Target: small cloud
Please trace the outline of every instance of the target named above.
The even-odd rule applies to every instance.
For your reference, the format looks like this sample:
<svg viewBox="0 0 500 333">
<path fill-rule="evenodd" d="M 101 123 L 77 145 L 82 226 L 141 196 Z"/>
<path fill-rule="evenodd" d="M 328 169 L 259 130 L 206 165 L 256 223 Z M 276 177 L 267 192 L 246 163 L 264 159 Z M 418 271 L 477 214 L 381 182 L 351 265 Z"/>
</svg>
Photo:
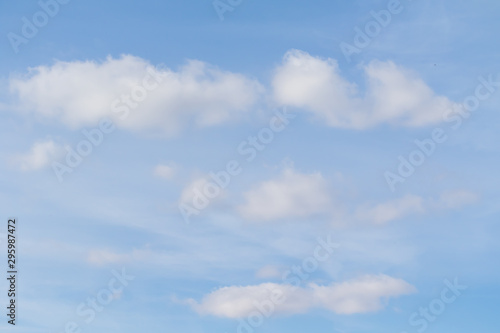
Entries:
<svg viewBox="0 0 500 333">
<path fill-rule="evenodd" d="M 381 225 L 396 220 L 415 214 L 422 214 L 438 210 L 450 210 L 459 208 L 466 205 L 471 204 L 477 201 L 479 197 L 477 194 L 464 190 L 445 191 L 437 198 L 422 199 L 422 197 L 414 195 L 407 195 L 401 198 L 387 201 L 373 206 L 363 205 L 357 209 L 355 215 L 357 220 L 368 221 L 372 223 Z"/>
<path fill-rule="evenodd" d="M 260 221 L 264 221 L 288 218 L 306 217 L 329 212 L 331 208 L 331 199 L 327 187 L 326 181 L 320 173 L 306 174 L 299 173 L 290 168 L 286 168 L 279 178 L 263 182 L 244 194 L 246 202 L 238 208 L 241 215 L 249 220 Z"/>
<path fill-rule="evenodd" d="M 421 197 L 413 195 L 408 195 L 401 198 L 385 202 L 372 207 L 362 207 L 358 209 L 356 215 L 358 219 L 370 221 L 375 224 L 384 224 L 394 220 L 396 220 L 411 214 L 418 213 L 423 213 L 425 210 L 423 200 Z"/>
<path fill-rule="evenodd" d="M 225 199 L 227 194 L 226 190 L 216 182 L 208 176 L 200 176 L 191 181 L 182 191 L 178 203 L 195 207 L 197 209 L 203 209 L 213 204 L 218 203 Z"/>
<path fill-rule="evenodd" d="M 13 162 L 20 167 L 21 170 L 26 171 L 31 171 L 40 169 L 46 167 L 51 161 L 55 160 L 63 154 L 64 150 L 62 146 L 58 144 L 51 140 L 44 141 L 40 141 L 35 143 L 27 153 L 18 155 L 13 157 Z"/>
<path fill-rule="evenodd" d="M 207 179 L 203 177 L 199 177 L 190 182 L 183 190 L 179 199 L 179 203 L 187 204 L 191 204 L 197 200 L 205 200 L 207 201 L 203 195 L 203 190 L 204 186 L 208 183 Z"/>
<path fill-rule="evenodd" d="M 175 176 L 177 169 L 176 167 L 172 165 L 168 165 L 160 164 L 155 167 L 154 171 L 154 175 L 160 178 L 166 179 L 167 180 L 171 180 Z"/>
</svg>

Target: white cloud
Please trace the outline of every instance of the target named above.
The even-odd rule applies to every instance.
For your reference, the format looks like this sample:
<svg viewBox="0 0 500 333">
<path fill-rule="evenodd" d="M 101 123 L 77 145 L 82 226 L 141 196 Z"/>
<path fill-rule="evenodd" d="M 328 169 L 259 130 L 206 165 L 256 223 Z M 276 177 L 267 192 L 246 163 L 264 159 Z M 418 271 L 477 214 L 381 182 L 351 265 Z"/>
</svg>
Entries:
<svg viewBox="0 0 500 333">
<path fill-rule="evenodd" d="M 327 189 L 326 182 L 320 173 L 306 174 L 298 173 L 289 168 L 284 170 L 280 178 L 260 183 L 253 189 L 244 194 L 246 203 L 238 208 L 241 215 L 251 220 L 269 221 L 268 220 L 300 217 L 304 217 L 327 212 L 331 207 L 331 199 Z"/>
<path fill-rule="evenodd" d="M 10 78 L 10 91 L 18 96 L 20 109 L 57 120 L 73 128 L 95 125 L 101 118 L 114 116 L 118 127 L 134 130 L 158 130 L 167 135 L 172 135 L 188 126 L 211 126 L 239 118 L 255 104 L 265 90 L 258 82 L 243 75 L 222 70 L 203 62 L 191 60 L 177 70 L 153 68 L 147 60 L 129 55 L 124 55 L 116 59 L 109 57 L 103 62 L 88 61 L 56 62 L 51 66 L 42 66 L 31 68 L 28 75 Z M 286 54 L 273 79 L 274 97 L 278 103 L 302 108 L 325 120 L 329 126 L 362 129 L 384 123 L 406 126 L 423 126 L 440 122 L 445 111 L 458 106 L 445 97 L 438 96 L 414 73 L 390 62 L 373 61 L 363 67 L 366 78 L 366 90 L 362 95 L 358 90 L 358 85 L 343 78 L 335 60 L 314 57 L 303 51 L 293 50 Z M 143 100 L 140 89 L 146 92 Z M 124 99 L 128 94 L 131 100 Z"/>
<path fill-rule="evenodd" d="M 366 90 L 364 94 L 360 94 L 357 84 L 350 82 L 341 75 L 337 62 L 333 59 L 323 59 L 312 56 L 305 52 L 297 50 L 291 50 L 284 56 L 283 63 L 276 71 L 273 81 L 274 97 L 278 103 L 305 109 L 327 122 L 328 126 L 361 129 L 384 123 L 412 127 L 429 125 L 441 122 L 443 113 L 447 110 L 459 106 L 444 97 L 438 96 L 414 73 L 390 62 L 372 61 L 363 68 L 366 78 Z"/>
<path fill-rule="evenodd" d="M 244 317 L 256 310 L 255 302 L 259 303 L 271 299 L 274 290 L 276 294 L 280 293 L 290 301 L 283 304 L 277 309 L 277 313 L 285 313 L 292 314 L 305 312 L 311 305 L 310 294 L 301 289 L 294 290 L 294 286 L 274 283 L 263 283 L 263 284 L 251 286 L 233 286 L 221 288 L 205 296 L 201 302 L 197 303 L 195 300 L 189 299 L 188 302 L 196 312 L 203 315 L 208 314 L 219 317 L 238 318 Z"/>
<path fill-rule="evenodd" d="M 200 177 L 193 180 L 186 186 L 184 188 L 181 194 L 179 201 L 181 203 L 188 204 L 192 204 L 193 201 L 197 192 L 203 193 L 202 189 L 208 182 L 205 177 Z"/>
<path fill-rule="evenodd" d="M 119 116 L 116 120 L 118 126 L 134 130 L 157 129 L 170 136 L 189 124 L 203 127 L 222 123 L 238 117 L 255 103 L 262 89 L 259 83 L 242 75 L 224 71 L 200 61 L 190 61 L 177 71 L 153 68 L 146 60 L 128 54 L 116 59 L 109 57 L 101 63 L 91 61 L 57 62 L 51 66 L 41 66 L 30 69 L 29 76 L 10 79 L 10 91 L 17 94 L 22 109 L 34 112 L 45 117 L 53 118 L 73 128 L 94 125 L 103 117 Z M 144 100 L 140 92 L 140 88 L 148 88 Z M 128 102 L 120 99 L 125 95 L 130 95 L 132 100 Z"/>
<path fill-rule="evenodd" d="M 187 301 L 198 314 L 208 314 L 219 317 L 238 318 L 243 318 L 260 309 L 260 304 L 274 302 L 274 314 L 290 315 L 304 313 L 315 308 L 326 309 L 338 314 L 351 314 L 373 312 L 384 309 L 383 300 L 387 298 L 410 294 L 416 291 L 414 287 L 403 280 L 383 275 L 369 275 L 340 283 L 334 283 L 324 286 L 313 284 L 303 287 L 297 287 L 287 284 L 266 283 L 250 286 L 233 286 L 221 288 L 207 295 L 199 303 L 191 298 Z"/>
<path fill-rule="evenodd" d="M 384 308 L 382 300 L 387 298 L 410 294 L 416 292 L 416 288 L 403 280 L 394 278 L 386 275 L 379 275 L 375 276 L 372 275 L 328 286 L 321 286 L 313 285 L 314 293 L 318 304 L 327 309 L 338 314 L 353 314 L 360 313 L 375 312 Z"/>
<path fill-rule="evenodd" d="M 15 156 L 13 158 L 13 162 L 19 166 L 21 170 L 26 171 L 30 171 L 40 169 L 46 167 L 51 162 L 57 159 L 62 155 L 64 151 L 62 146 L 58 144 L 51 140 L 47 140 L 34 143 L 29 152 Z"/>
<path fill-rule="evenodd" d="M 369 221 L 376 224 L 383 224 L 406 216 L 411 214 L 424 212 L 424 203 L 421 197 L 413 195 L 406 195 L 404 197 L 379 204 L 373 207 L 367 207 L 365 206 L 358 208 L 356 215 L 359 219 Z"/>
<path fill-rule="evenodd" d="M 173 179 L 176 173 L 176 167 L 172 165 L 168 165 L 160 164 L 155 167 L 154 171 L 154 175 L 161 178 L 169 180 Z"/>
<path fill-rule="evenodd" d="M 215 202 L 225 197 L 225 190 L 218 185 L 212 180 L 206 176 L 201 176 L 193 180 L 182 190 L 181 195 L 179 200 L 179 204 L 194 205 L 192 204 L 197 203 L 196 207 L 208 205 L 210 203 Z"/>
<path fill-rule="evenodd" d="M 244 201 L 241 205 L 237 206 L 237 210 L 242 217 L 248 220 L 257 222 L 266 221 L 282 222 L 292 219 L 303 219 L 314 216 L 329 219 L 336 225 L 347 223 L 366 222 L 377 225 L 382 225 L 411 216 L 427 214 L 439 210 L 449 210 L 473 203 L 478 200 L 478 195 L 465 190 L 447 191 L 437 197 L 425 198 L 412 194 L 380 202 L 350 202 L 337 195 L 334 195 L 335 191 L 320 173 L 304 174 L 298 172 L 287 166 L 279 177 L 256 184 L 252 189 L 243 193 Z M 193 188 L 203 188 L 203 180 L 198 180 L 199 183 L 195 183 L 182 195 L 185 201 L 192 201 Z"/>
</svg>

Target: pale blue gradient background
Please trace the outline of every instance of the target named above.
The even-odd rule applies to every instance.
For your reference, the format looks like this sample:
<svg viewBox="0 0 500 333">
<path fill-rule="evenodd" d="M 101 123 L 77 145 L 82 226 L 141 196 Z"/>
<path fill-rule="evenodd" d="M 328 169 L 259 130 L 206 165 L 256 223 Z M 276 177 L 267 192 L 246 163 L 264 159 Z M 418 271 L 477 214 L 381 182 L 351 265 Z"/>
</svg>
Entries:
<svg viewBox="0 0 500 333">
<path fill-rule="evenodd" d="M 39 122 L 6 109 L 0 113 L 1 158 L 0 181 L 0 219 L 15 215 L 19 220 L 20 272 L 19 323 L 16 332 L 61 332 L 66 321 L 79 320 L 75 313 L 77 305 L 107 285 L 112 269 L 120 269 L 122 265 L 95 267 L 86 260 L 88 251 L 105 248 L 118 253 L 147 248 L 171 259 L 148 262 L 135 262 L 123 265 L 137 278 L 125 289 L 122 298 L 111 303 L 83 332 L 229 332 L 235 332 L 238 321 L 201 315 L 171 297 L 199 299 L 216 288 L 229 285 L 248 285 L 263 282 L 253 276 L 258 269 L 267 264 L 290 266 L 310 255 L 316 236 L 330 234 L 342 246 L 338 254 L 313 275 L 312 281 L 344 280 L 356 273 L 383 273 L 402 278 L 417 287 L 417 294 L 390 300 L 386 309 L 376 313 L 342 316 L 320 310 L 301 315 L 271 318 L 257 332 L 347 332 L 358 333 L 417 332 L 408 323 L 409 315 L 438 296 L 444 285 L 442 280 L 457 278 L 470 288 L 425 331 L 431 333 L 498 332 L 498 303 L 500 299 L 499 242 L 499 112 L 500 93 L 487 100 L 412 177 L 391 194 L 382 173 L 395 167 L 398 155 L 414 150 L 413 140 L 428 137 L 432 127 L 411 129 L 382 126 L 363 131 L 329 128 L 301 113 L 230 185 L 229 190 L 234 194 L 280 173 L 274 168 L 288 159 L 302 172 L 318 171 L 332 179 L 338 171 L 348 178 L 346 188 L 355 188 L 364 201 L 396 198 L 409 192 L 431 198 L 447 189 L 464 188 L 480 194 L 480 201 L 461 210 L 407 217 L 383 227 L 334 228 L 323 221 L 308 220 L 288 225 L 250 225 L 223 210 L 202 214 L 189 225 L 184 224 L 175 206 L 187 178 L 165 183 L 152 176 L 152 168 L 163 161 L 174 161 L 187 170 L 219 171 L 229 159 L 238 158 L 235 146 L 249 135 L 255 134 L 265 123 L 266 116 L 234 124 L 184 132 L 171 140 L 118 130 L 111 134 L 62 185 L 50 168 L 26 174 L 7 163 L 10 155 L 27 151 L 33 142 L 50 134 L 75 144 L 83 138 L 79 131 L 71 131 L 58 124 Z M 288 49 L 296 48 L 317 56 L 337 59 L 344 77 L 359 81 L 358 65 L 375 59 L 390 60 L 416 71 L 435 92 L 458 102 L 474 91 L 478 76 L 500 73 L 498 34 L 500 26 L 500 2 L 494 1 L 434 0 L 404 1 L 405 8 L 351 64 L 346 62 L 338 46 L 341 41 L 352 42 L 354 26 L 363 26 L 370 18 L 369 11 L 385 8 L 387 1 L 279 1 L 245 0 L 221 22 L 209 1 L 116 1 L 72 0 L 15 55 L 5 35 L 11 31 L 19 33 L 22 18 L 40 10 L 36 1 L 2 1 L 0 5 L 1 103 L 9 104 L 6 82 L 12 73 L 25 73 L 28 67 L 52 64 L 54 60 L 103 60 L 109 55 L 131 54 L 176 69 L 188 59 L 199 59 L 227 70 L 242 73 L 268 85 L 274 69 Z M 288 252 L 275 246 L 280 241 L 295 245 Z M 366 257 L 351 254 L 349 249 L 361 247 Z M 3 283 L 0 300 L 5 300 Z M 3 318 L 0 327 L 7 327 Z"/>
</svg>

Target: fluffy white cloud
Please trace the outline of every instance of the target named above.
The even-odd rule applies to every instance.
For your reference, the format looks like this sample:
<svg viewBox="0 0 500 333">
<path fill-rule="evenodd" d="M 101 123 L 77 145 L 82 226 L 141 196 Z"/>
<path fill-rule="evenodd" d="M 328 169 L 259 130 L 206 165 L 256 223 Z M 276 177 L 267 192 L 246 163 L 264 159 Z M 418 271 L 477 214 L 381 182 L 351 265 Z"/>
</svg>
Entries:
<svg viewBox="0 0 500 333">
<path fill-rule="evenodd" d="M 51 66 L 41 66 L 30 69 L 29 75 L 22 77 L 15 77 L 10 80 L 10 91 L 18 96 L 21 109 L 34 112 L 45 117 L 54 118 L 73 128 L 95 124 L 103 117 L 115 117 L 118 126 L 135 130 L 148 129 L 157 129 L 166 134 L 174 134 L 189 123 L 198 126 L 210 126 L 236 118 L 249 109 L 257 100 L 262 89 L 259 83 L 242 75 L 224 71 L 199 61 L 190 61 L 177 71 L 152 67 L 146 60 L 128 55 L 116 59 L 109 57 L 101 63 L 91 61 L 57 62 Z"/>
<path fill-rule="evenodd" d="M 63 147 L 51 140 L 46 140 L 44 141 L 36 142 L 31 148 L 29 152 L 15 156 L 13 158 L 13 162 L 19 166 L 21 170 L 26 171 L 30 171 L 40 169 L 46 166 L 51 162 L 58 159 L 64 152 Z"/>
<path fill-rule="evenodd" d="M 200 61 L 190 61 L 176 71 L 166 68 L 154 68 L 145 60 L 128 54 L 116 59 L 109 57 L 103 62 L 88 61 L 56 62 L 51 66 L 41 66 L 30 69 L 28 75 L 10 78 L 10 91 L 18 96 L 20 109 L 57 120 L 73 128 L 95 125 L 102 117 L 115 117 L 118 127 L 136 130 L 158 130 L 168 135 L 174 134 L 186 126 L 210 126 L 236 119 L 251 108 L 265 91 L 257 81 L 236 73 L 227 72 Z M 444 97 L 438 96 L 415 74 L 390 62 L 372 61 L 363 68 L 366 78 L 366 90 L 362 95 L 358 90 L 358 86 L 341 76 L 336 60 L 318 58 L 297 50 L 291 50 L 284 57 L 283 64 L 277 68 L 272 84 L 274 88 L 274 98 L 278 103 L 302 108 L 325 120 L 329 126 L 361 129 L 384 123 L 406 126 L 422 126 L 441 122 L 444 111 L 458 106 Z"/>
<path fill-rule="evenodd" d="M 300 217 L 304 217 L 327 212 L 331 207 L 331 199 L 327 189 L 326 182 L 320 173 L 306 174 L 298 173 L 289 168 L 284 170 L 280 178 L 263 182 L 259 184 L 253 189 L 244 193 L 245 203 L 238 208 L 241 215 L 251 220 L 269 221 L 268 220 Z"/>
<path fill-rule="evenodd" d="M 362 129 L 384 123 L 413 127 L 434 124 L 442 121 L 442 117 L 445 111 L 459 106 L 444 97 L 438 96 L 414 73 L 396 65 L 392 62 L 372 61 L 363 68 L 366 78 L 366 91 L 362 95 L 358 90 L 358 85 L 347 80 L 341 75 L 337 62 L 333 59 L 323 59 L 312 56 L 305 52 L 297 50 L 291 50 L 285 56 L 282 65 L 277 69 L 273 80 L 274 96 L 278 103 L 305 109 L 326 121 L 329 126 Z"/>
<path fill-rule="evenodd" d="M 287 284 L 267 283 L 251 286 L 233 286 L 221 288 L 207 295 L 199 303 L 191 298 L 187 301 L 195 311 L 201 314 L 209 314 L 215 316 L 233 318 L 243 318 L 263 308 L 273 309 L 272 314 L 283 314 L 288 315 L 304 313 L 315 308 L 322 308 L 338 314 L 351 314 L 373 312 L 383 309 L 383 300 L 387 298 L 410 294 L 416 291 L 414 287 L 403 280 L 383 275 L 369 275 L 363 277 L 339 283 L 322 286 L 315 284 L 310 284 L 305 287 L 297 287 Z"/>
</svg>

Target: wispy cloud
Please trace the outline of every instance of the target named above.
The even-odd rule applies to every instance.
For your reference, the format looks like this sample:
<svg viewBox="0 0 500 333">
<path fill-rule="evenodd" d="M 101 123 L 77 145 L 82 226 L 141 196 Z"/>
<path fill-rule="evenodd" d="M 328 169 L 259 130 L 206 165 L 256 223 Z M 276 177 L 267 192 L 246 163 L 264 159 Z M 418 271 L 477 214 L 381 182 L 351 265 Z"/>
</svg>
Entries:
<svg viewBox="0 0 500 333">
<path fill-rule="evenodd" d="M 168 180 L 171 180 L 176 175 L 177 171 L 177 167 L 171 164 L 160 164 L 155 167 L 153 172 L 155 176 Z"/>
<path fill-rule="evenodd" d="M 52 140 L 45 140 L 41 141 L 35 142 L 29 151 L 25 153 L 16 155 L 12 157 L 12 162 L 19 166 L 21 170 L 26 171 L 31 171 L 41 169 L 47 166 L 54 160 L 60 157 L 64 152 L 63 146 L 57 143 Z"/>
</svg>

